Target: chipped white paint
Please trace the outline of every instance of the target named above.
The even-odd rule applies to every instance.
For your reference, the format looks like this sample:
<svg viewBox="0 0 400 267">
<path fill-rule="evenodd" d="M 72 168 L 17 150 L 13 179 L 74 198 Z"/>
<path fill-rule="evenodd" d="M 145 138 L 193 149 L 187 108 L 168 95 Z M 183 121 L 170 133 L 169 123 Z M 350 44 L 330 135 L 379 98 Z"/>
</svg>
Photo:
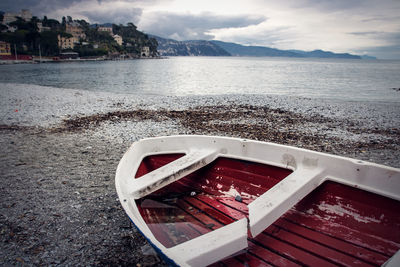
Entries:
<svg viewBox="0 0 400 267">
<path fill-rule="evenodd" d="M 332 215 L 339 216 L 341 217 L 348 216 L 359 222 L 368 223 L 374 222 L 375 223 L 379 223 L 382 221 L 381 220 L 374 218 L 373 218 L 366 216 L 361 216 L 363 215 L 357 213 L 356 210 L 348 206 L 337 205 L 333 205 L 326 203 L 323 201 L 318 205 L 318 209 Z"/>
<path fill-rule="evenodd" d="M 231 185 L 230 189 L 227 191 L 218 190 L 218 192 L 225 196 L 230 197 L 228 196 L 232 197 L 235 197 L 239 195 L 240 196 L 241 194 L 235 189 L 233 185 Z"/>
<path fill-rule="evenodd" d="M 251 183 L 249 184 L 255 187 L 260 188 L 262 186 L 260 184 L 256 185 L 256 184 Z"/>
<path fill-rule="evenodd" d="M 391 198 L 400 200 L 400 170 L 384 166 L 307 150 L 270 143 L 222 137 L 196 136 L 171 136 L 146 139 L 134 143 L 121 160 L 116 171 L 116 188 L 122 205 L 129 216 L 142 233 L 163 253 L 180 266 L 199 266 L 208 265 L 247 247 L 247 234 L 249 229 L 254 237 L 273 223 L 277 219 L 326 180 L 330 180 L 352 186 Z M 218 156 L 256 162 L 290 169 L 294 172 L 249 204 L 249 219 L 245 218 L 221 228 L 171 248 L 165 248 L 153 235 L 141 216 L 134 200 L 142 197 L 212 162 Z M 186 156 L 173 162 L 138 179 L 133 178 L 143 158 L 149 155 L 170 153 L 184 153 Z M 364 217 L 356 213 L 349 207 L 338 206 L 322 203 L 316 208 L 326 211 L 333 216 L 351 216 L 357 220 L 367 223 L 373 222 L 378 223 L 383 218 L 374 218 Z M 400 266 L 400 257 L 398 252 L 389 262 L 387 266 Z M 243 192 L 237 192 L 233 185 L 227 193 L 234 196 Z M 316 211 L 311 209 L 306 212 L 310 216 Z"/>
<path fill-rule="evenodd" d="M 241 192 L 237 191 L 237 189 L 233 186 L 235 185 L 231 185 L 231 186 L 228 191 L 226 191 L 218 190 L 218 191 L 222 196 L 229 197 L 234 197 L 240 196 L 241 198 L 250 199 L 255 199 L 259 196 L 252 195 L 245 192 Z M 218 184 L 216 185 L 217 189 L 221 189 L 222 187 L 222 185 L 220 184 Z"/>
</svg>

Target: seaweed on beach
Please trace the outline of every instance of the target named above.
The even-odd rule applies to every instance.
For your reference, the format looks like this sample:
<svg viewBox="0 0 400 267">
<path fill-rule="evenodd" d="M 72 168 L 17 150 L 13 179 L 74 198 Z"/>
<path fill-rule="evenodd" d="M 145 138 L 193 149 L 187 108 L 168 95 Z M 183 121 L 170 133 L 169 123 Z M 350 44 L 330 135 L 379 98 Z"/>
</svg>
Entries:
<svg viewBox="0 0 400 267">
<path fill-rule="evenodd" d="M 372 148 L 381 149 L 395 145 L 400 145 L 400 128 L 371 128 L 356 121 L 335 119 L 316 114 L 308 115 L 276 108 L 263 107 L 248 105 L 222 105 L 220 106 L 201 106 L 184 110 L 169 110 L 165 109 L 153 110 L 147 110 L 141 109 L 135 110 L 117 111 L 65 119 L 61 125 L 50 130 L 54 132 L 73 132 L 93 129 L 107 122 L 116 123 L 124 121 L 143 121 L 147 120 L 155 122 L 170 120 L 178 121 L 184 127 L 191 130 L 193 134 L 223 135 L 272 142 L 297 146 L 323 152 L 334 152 L 352 148 L 359 151 Z M 350 142 L 344 141 L 340 134 L 335 134 L 335 131 L 344 132 L 350 135 L 367 136 L 363 139 Z"/>
</svg>

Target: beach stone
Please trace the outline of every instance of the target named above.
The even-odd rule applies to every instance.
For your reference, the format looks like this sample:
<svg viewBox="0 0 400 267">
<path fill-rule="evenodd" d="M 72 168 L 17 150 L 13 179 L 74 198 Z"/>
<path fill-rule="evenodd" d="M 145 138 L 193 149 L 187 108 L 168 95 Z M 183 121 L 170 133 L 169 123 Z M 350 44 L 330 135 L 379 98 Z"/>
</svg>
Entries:
<svg viewBox="0 0 400 267">
<path fill-rule="evenodd" d="M 146 255 L 141 248 L 150 245 L 132 224 L 119 203 L 114 182 L 115 171 L 120 159 L 132 143 L 140 139 L 154 136 L 184 134 L 203 134 L 227 136 L 273 142 L 370 161 L 400 168 L 400 106 L 376 103 L 341 103 L 275 96 L 225 96 L 181 97 L 137 96 L 53 88 L 40 86 L 13 84 L 0 84 L 0 145 L 1 149 L 0 176 L 0 264 L 5 266 L 16 265 L 115 265 L 168 266 L 158 257 Z M 213 228 L 214 224 L 205 227 Z"/>
</svg>

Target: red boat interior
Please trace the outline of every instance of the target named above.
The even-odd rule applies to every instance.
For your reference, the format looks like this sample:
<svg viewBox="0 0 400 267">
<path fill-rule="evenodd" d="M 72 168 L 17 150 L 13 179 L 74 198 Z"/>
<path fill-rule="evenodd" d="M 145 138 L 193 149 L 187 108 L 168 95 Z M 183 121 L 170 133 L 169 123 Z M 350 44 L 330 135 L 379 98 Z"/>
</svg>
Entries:
<svg viewBox="0 0 400 267">
<path fill-rule="evenodd" d="M 400 249 L 400 202 L 392 199 L 334 182 L 329 181 L 324 183 L 308 195 L 255 238 L 249 235 L 248 241 L 249 247 L 233 256 L 214 264 L 218 266 L 380 266 Z M 214 162 L 191 174 L 137 201 L 138 206 L 142 216 L 158 241 L 168 248 L 207 233 L 244 217 L 248 216 L 248 204 L 290 174 L 291 170 L 258 163 L 226 158 L 218 158 Z M 142 162 L 135 176 L 138 180 L 143 175 L 169 163 L 184 155 L 182 154 L 147 156 Z"/>
</svg>

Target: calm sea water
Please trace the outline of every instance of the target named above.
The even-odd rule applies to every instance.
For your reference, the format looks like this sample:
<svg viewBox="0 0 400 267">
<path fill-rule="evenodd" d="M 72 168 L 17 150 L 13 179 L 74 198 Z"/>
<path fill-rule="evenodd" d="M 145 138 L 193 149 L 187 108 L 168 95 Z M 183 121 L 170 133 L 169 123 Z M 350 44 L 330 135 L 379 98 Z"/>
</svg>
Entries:
<svg viewBox="0 0 400 267">
<path fill-rule="evenodd" d="M 370 101 L 400 103 L 400 92 L 391 88 L 400 88 L 400 61 L 381 61 L 329 59 L 257 58 L 225 57 L 174 57 L 165 59 L 117 61 L 57 63 L 12 65 L 0 65 L 0 82 L 33 84 L 65 88 L 72 88 L 96 91 L 106 91 L 120 93 L 170 95 L 181 95 L 270 94 L 287 95 L 320 99 L 331 99 L 347 101 Z"/>
</svg>

